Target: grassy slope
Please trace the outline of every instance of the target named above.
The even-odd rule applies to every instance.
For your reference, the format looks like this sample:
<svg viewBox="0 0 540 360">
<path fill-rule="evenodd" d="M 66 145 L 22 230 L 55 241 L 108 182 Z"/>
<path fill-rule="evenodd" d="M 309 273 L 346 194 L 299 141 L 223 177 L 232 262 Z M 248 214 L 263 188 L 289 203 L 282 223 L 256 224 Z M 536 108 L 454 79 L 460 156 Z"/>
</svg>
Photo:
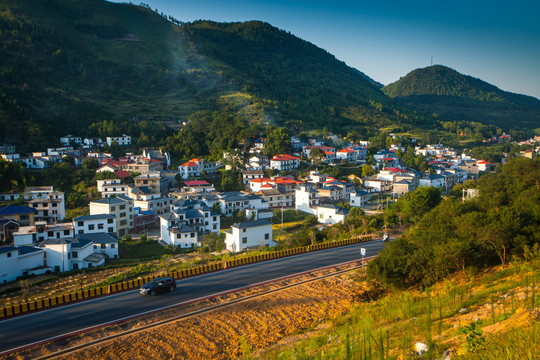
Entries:
<svg viewBox="0 0 540 360">
<path fill-rule="evenodd" d="M 460 275 L 439 283 L 430 288 L 430 306 L 427 300 L 426 291 L 413 290 L 389 293 L 372 302 L 361 301 L 346 315 L 320 325 L 306 334 L 290 340 L 262 351 L 258 355 L 264 359 L 291 359 L 295 358 L 310 359 L 363 359 L 367 358 L 402 359 L 409 358 L 416 341 L 427 343 L 430 336 L 432 340 L 431 352 L 426 358 L 440 358 L 445 350 L 453 351 L 453 359 L 499 359 L 534 358 L 530 356 L 540 353 L 538 312 L 530 311 L 533 307 L 538 309 L 538 290 L 534 293 L 535 301 L 533 306 L 533 273 L 538 284 L 539 279 L 540 258 L 532 263 L 522 263 L 502 269 L 494 268 L 476 276 Z M 484 330 L 476 336 L 466 337 L 472 333 L 465 328 L 472 323 Z M 432 315 L 428 322 L 428 312 Z"/>
<path fill-rule="evenodd" d="M 507 128 L 514 126 L 519 126 L 535 128 L 540 120 L 540 100 L 532 97 L 506 92 L 477 78 L 461 74 L 454 70 L 440 65 L 414 70 L 396 82 L 383 88 L 383 92 L 389 96 L 420 110 L 435 112 L 455 120 L 461 120 L 480 121 L 486 123 L 492 123 Z"/>
</svg>

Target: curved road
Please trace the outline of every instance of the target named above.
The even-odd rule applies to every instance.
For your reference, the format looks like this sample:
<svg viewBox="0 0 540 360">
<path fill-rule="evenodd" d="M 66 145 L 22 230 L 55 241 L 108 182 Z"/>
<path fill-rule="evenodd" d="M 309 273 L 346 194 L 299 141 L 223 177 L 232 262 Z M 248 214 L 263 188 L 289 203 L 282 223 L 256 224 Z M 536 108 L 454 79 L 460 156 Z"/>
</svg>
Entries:
<svg viewBox="0 0 540 360">
<path fill-rule="evenodd" d="M 0 356 L 15 349 L 102 324 L 119 320 L 183 303 L 256 284 L 320 268 L 360 259 L 360 247 L 366 248 L 366 257 L 375 255 L 385 246 L 380 239 L 369 242 L 330 249 L 254 264 L 179 280 L 175 292 L 152 297 L 140 296 L 137 289 L 114 295 L 99 298 L 0 321 Z"/>
</svg>

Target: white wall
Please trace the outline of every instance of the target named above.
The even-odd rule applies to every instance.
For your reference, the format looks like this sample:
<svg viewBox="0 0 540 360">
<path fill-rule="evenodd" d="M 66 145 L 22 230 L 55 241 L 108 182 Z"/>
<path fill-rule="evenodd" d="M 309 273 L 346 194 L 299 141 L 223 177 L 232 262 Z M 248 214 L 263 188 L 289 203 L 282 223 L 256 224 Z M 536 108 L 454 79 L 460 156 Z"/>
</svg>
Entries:
<svg viewBox="0 0 540 360">
<path fill-rule="evenodd" d="M 226 232 L 226 240 L 225 238 L 226 248 L 230 251 L 235 251 L 237 252 L 249 247 L 256 247 L 260 246 L 262 241 L 266 245 L 271 246 L 276 243 L 272 239 L 272 224 L 268 224 L 259 226 L 241 229 L 234 227 L 231 228 L 232 234 Z M 267 233 L 268 235 L 268 239 L 264 238 Z M 244 237 L 246 242 L 243 241 Z"/>
</svg>

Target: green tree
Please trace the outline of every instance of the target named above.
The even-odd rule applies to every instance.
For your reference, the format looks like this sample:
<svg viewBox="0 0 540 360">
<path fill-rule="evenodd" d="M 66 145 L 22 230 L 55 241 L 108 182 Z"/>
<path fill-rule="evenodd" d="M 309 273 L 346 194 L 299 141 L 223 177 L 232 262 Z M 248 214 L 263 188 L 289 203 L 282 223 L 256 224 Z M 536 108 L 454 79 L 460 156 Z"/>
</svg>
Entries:
<svg viewBox="0 0 540 360">
<path fill-rule="evenodd" d="M 267 135 L 265 139 L 264 149 L 264 153 L 269 157 L 280 154 L 287 154 L 292 150 L 291 145 L 290 136 L 286 128 L 281 127 L 277 128 L 271 126 L 267 131 Z"/>
<path fill-rule="evenodd" d="M 312 161 L 314 163 L 317 165 L 321 165 L 324 161 L 326 158 L 326 156 L 324 152 L 319 148 L 313 148 L 310 152 L 309 157 Z"/>
<path fill-rule="evenodd" d="M 373 167 L 367 164 L 364 164 L 362 167 L 362 172 L 361 176 L 363 177 L 367 177 L 373 175 L 374 173 Z"/>
</svg>

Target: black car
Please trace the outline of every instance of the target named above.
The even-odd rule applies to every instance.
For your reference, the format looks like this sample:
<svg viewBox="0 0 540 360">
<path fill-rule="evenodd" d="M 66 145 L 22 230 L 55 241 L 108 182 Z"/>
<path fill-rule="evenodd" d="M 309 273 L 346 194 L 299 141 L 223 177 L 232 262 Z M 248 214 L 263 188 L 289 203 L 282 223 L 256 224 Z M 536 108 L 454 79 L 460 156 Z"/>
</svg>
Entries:
<svg viewBox="0 0 540 360">
<path fill-rule="evenodd" d="M 153 296 L 159 293 L 168 292 L 173 292 L 176 288 L 176 284 L 175 280 L 171 277 L 160 277 L 154 279 L 148 283 L 140 287 L 140 294 Z"/>
</svg>

